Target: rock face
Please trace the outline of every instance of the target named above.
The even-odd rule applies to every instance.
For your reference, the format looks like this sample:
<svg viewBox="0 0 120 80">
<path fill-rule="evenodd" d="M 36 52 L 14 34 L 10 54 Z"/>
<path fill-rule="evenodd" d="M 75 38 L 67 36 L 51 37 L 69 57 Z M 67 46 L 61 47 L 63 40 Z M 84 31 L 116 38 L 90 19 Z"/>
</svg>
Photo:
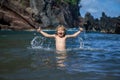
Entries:
<svg viewBox="0 0 120 80">
<path fill-rule="evenodd" d="M 64 1 L 65 0 L 30 0 L 31 5 L 30 5 L 33 10 L 34 14 L 35 20 L 39 22 L 40 21 L 42 23 L 44 27 L 47 26 L 45 27 L 52 25 L 52 26 L 56 26 L 58 24 L 63 24 L 69 27 L 74 27 L 79 25 L 77 25 L 78 23 L 78 17 L 80 16 L 79 12 L 79 8 L 76 3 L 76 5 L 73 5 Z M 78 4 L 79 1 L 80 0 L 76 0 Z"/>
<path fill-rule="evenodd" d="M 85 21 L 84 24 L 86 30 L 89 31 L 95 31 L 109 33 L 115 33 L 120 34 L 120 15 L 119 17 L 115 17 L 111 18 L 112 17 L 107 17 L 107 16 L 103 11 L 102 16 L 100 19 L 94 19 L 93 17 L 90 13 L 86 13 L 84 20 Z"/>
<path fill-rule="evenodd" d="M 81 18 L 79 11 L 81 6 L 78 6 L 78 4 L 80 0 L 0 0 L 0 29 L 5 29 L 20 30 L 24 30 L 37 28 L 40 26 L 44 28 L 55 28 L 58 24 L 62 24 L 66 26 L 67 27 L 73 27 L 84 26 L 87 32 L 88 31 L 94 31 L 110 33 L 115 33 L 120 34 L 120 16 L 118 17 L 114 17 L 112 18 L 107 16 L 103 11 L 102 16 L 100 19 L 94 19 L 94 17 L 88 12 L 86 13 L 85 18 Z M 69 2 L 65 2 L 67 1 L 76 1 L 76 4 L 73 4 Z"/>
<path fill-rule="evenodd" d="M 6 29 L 19 30 L 23 30 L 37 28 L 39 26 L 43 27 L 47 27 L 51 26 L 53 27 L 59 24 L 63 24 L 67 27 L 73 27 L 78 26 L 78 17 L 80 16 L 79 12 L 79 8 L 76 3 L 76 5 L 75 5 L 65 2 L 63 1 L 65 0 L 0 0 L 0 29 Z M 78 4 L 79 0 L 77 2 Z"/>
<path fill-rule="evenodd" d="M 34 26 L 38 24 L 34 21 L 33 22 L 33 18 L 31 18 L 31 16 L 29 12 L 25 9 L 22 9 L 24 8 L 20 6 L 18 2 L 14 2 L 11 0 L 12 1 L 8 0 L 10 1 L 6 0 L 1 0 L 1 4 L 0 15 L 0 29 L 6 29 L 19 30 L 32 29 L 36 27 Z"/>
</svg>

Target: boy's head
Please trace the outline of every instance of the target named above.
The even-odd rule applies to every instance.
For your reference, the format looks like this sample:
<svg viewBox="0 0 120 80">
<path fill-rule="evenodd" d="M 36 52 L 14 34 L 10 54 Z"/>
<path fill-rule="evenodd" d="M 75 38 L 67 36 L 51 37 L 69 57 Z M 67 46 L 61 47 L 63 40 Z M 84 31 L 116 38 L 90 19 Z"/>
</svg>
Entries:
<svg viewBox="0 0 120 80">
<path fill-rule="evenodd" d="M 56 29 L 56 34 L 60 37 L 64 37 L 66 34 L 66 28 L 62 25 L 58 25 L 58 27 Z"/>
</svg>

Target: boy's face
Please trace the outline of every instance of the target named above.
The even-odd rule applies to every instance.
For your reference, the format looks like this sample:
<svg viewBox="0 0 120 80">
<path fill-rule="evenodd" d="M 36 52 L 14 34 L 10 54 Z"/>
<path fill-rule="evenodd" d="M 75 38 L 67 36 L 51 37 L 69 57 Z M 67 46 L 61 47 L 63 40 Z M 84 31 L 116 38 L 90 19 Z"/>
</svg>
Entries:
<svg viewBox="0 0 120 80">
<path fill-rule="evenodd" d="M 58 36 L 60 37 L 64 37 L 65 35 L 65 30 L 62 28 L 58 28 L 57 33 Z"/>
</svg>

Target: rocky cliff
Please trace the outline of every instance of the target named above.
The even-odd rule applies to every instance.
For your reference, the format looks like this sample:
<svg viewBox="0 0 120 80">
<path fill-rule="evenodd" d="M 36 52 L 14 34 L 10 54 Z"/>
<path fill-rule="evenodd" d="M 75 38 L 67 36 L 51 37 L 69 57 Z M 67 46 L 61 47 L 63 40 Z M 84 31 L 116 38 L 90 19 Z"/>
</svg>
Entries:
<svg viewBox="0 0 120 80">
<path fill-rule="evenodd" d="M 101 18 L 99 19 L 94 19 L 94 18 L 89 12 L 87 13 L 86 14 L 84 20 L 84 26 L 87 31 L 95 31 L 109 33 L 115 33 L 120 34 L 120 16 L 116 17 L 108 17 L 103 11 Z"/>
<path fill-rule="evenodd" d="M 24 30 L 37 28 L 40 26 L 44 28 L 55 28 L 58 24 L 62 24 L 66 26 L 67 27 L 73 27 L 84 26 L 87 32 L 88 31 L 96 31 L 108 33 L 115 33 L 120 34 L 120 16 L 116 17 L 108 17 L 103 11 L 101 18 L 99 19 L 94 19 L 94 17 L 88 12 L 86 13 L 85 18 L 82 18 L 80 15 L 79 11 L 81 6 L 78 6 L 80 0 L 0 0 L 0 29 L 4 29 L 19 30 Z"/>
<path fill-rule="evenodd" d="M 77 3 L 73 4 L 70 2 L 66 2 L 70 0 L 0 0 L 0 29 L 4 29 L 21 30 L 37 28 L 38 26 L 45 27 L 49 27 L 53 28 L 57 26 L 59 24 L 63 24 L 67 27 L 74 27 L 79 25 L 79 15 L 80 17 L 79 10 L 79 6 L 77 5 L 79 2 L 79 0 L 73 0 Z"/>
<path fill-rule="evenodd" d="M 78 17 L 80 16 L 79 12 L 79 8 L 78 6 L 79 0 L 73 0 L 76 1 L 76 4 L 73 4 L 69 2 L 66 2 L 71 0 L 29 0 L 32 2 L 29 3 L 31 3 L 30 5 L 33 10 L 34 14 L 35 14 L 34 16 L 35 20 L 37 20 L 39 22 L 43 23 L 43 26 L 51 26 L 49 25 L 56 26 L 58 24 L 63 24 L 70 27 L 74 27 L 77 26 L 78 22 Z"/>
</svg>

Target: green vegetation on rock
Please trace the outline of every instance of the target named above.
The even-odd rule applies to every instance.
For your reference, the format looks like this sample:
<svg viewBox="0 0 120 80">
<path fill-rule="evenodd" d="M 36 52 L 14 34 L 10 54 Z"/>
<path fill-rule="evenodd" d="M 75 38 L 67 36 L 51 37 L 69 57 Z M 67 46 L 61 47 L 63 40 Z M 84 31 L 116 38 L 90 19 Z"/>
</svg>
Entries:
<svg viewBox="0 0 120 80">
<path fill-rule="evenodd" d="M 76 5 L 78 1 L 81 1 L 79 0 L 55 0 L 59 2 L 63 1 L 69 3 L 73 5 Z"/>
<path fill-rule="evenodd" d="M 68 2 L 75 5 L 76 3 L 77 5 L 77 0 L 65 0 L 63 1 Z"/>
</svg>

